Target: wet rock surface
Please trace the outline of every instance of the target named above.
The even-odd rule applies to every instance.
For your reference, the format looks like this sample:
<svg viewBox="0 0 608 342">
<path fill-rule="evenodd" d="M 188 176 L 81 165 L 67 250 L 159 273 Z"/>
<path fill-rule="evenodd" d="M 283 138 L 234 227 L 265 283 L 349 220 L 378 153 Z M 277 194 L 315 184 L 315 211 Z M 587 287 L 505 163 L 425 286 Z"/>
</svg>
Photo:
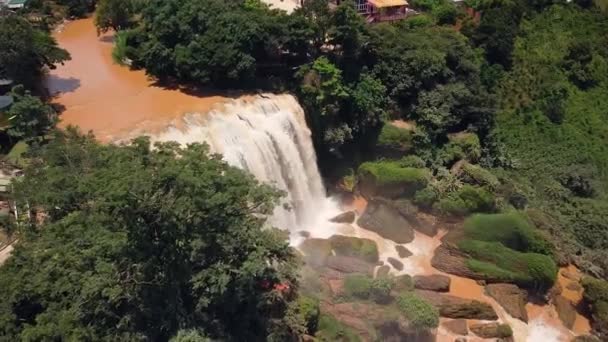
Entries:
<svg viewBox="0 0 608 342">
<path fill-rule="evenodd" d="M 469 329 L 476 335 L 483 338 L 505 338 L 510 336 L 506 336 L 508 331 L 511 329 L 506 325 L 493 322 L 491 323 L 484 323 L 472 324 Z"/>
<path fill-rule="evenodd" d="M 431 265 L 441 271 L 463 277 L 474 279 L 479 279 L 479 276 L 474 272 L 470 270 L 466 264 L 466 255 L 457 249 L 457 248 L 444 243 L 437 248 L 433 257 L 431 260 Z"/>
<path fill-rule="evenodd" d="M 348 211 L 334 217 L 330 219 L 331 222 L 340 223 L 346 223 L 350 224 L 354 222 L 356 216 L 354 211 Z"/>
<path fill-rule="evenodd" d="M 376 277 L 379 278 L 384 278 L 388 277 L 390 270 L 390 266 L 386 265 L 383 265 L 378 268 L 376 272 Z"/>
<path fill-rule="evenodd" d="M 468 335 L 468 330 L 467 321 L 464 319 L 455 319 L 443 323 L 442 325 L 449 331 L 455 334 L 460 335 Z"/>
<path fill-rule="evenodd" d="M 357 258 L 370 263 L 376 263 L 379 259 L 379 255 L 377 245 L 375 241 L 369 239 L 340 235 L 334 235 L 329 238 L 330 246 L 337 256 L 344 256 Z"/>
<path fill-rule="evenodd" d="M 404 218 L 400 214 L 396 209 L 379 201 L 370 201 L 363 215 L 359 218 L 357 222 L 360 227 L 375 232 L 382 237 L 393 241 L 397 243 L 408 243 L 414 240 L 414 232 L 409 222 Z"/>
<path fill-rule="evenodd" d="M 433 291 L 440 292 L 449 292 L 451 280 L 448 276 L 436 274 L 437 275 L 419 275 L 413 277 L 414 285 L 416 289 Z"/>
<path fill-rule="evenodd" d="M 525 307 L 528 295 L 527 291 L 523 290 L 512 284 L 498 283 L 500 284 L 490 284 L 485 287 L 485 291 L 488 295 L 496 300 L 505 310 L 510 315 L 525 322 L 528 322 L 528 315 Z"/>
<path fill-rule="evenodd" d="M 332 255 L 332 249 L 330 241 L 326 239 L 313 238 L 307 239 L 302 242 L 299 247 L 300 251 L 304 254 L 304 258 L 305 262 L 313 267 L 317 267 L 324 266 L 328 257 Z"/>
</svg>

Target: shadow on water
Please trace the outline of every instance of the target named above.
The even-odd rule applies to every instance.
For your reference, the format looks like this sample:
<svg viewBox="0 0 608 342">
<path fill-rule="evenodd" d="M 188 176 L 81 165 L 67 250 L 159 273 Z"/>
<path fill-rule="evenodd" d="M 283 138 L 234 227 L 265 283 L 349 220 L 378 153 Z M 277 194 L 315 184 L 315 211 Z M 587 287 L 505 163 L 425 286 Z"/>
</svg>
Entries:
<svg viewBox="0 0 608 342">
<path fill-rule="evenodd" d="M 48 76 L 47 83 L 52 84 L 53 92 L 52 96 L 56 96 L 60 93 L 68 93 L 73 92 L 81 86 L 81 82 L 79 79 L 72 77 L 65 78 L 52 74 Z"/>
</svg>

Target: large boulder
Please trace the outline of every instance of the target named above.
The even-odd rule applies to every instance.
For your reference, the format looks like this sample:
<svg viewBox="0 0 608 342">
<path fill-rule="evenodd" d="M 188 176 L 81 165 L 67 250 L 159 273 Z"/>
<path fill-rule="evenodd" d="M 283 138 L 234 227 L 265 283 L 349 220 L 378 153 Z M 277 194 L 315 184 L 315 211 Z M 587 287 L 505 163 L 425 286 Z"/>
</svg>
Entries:
<svg viewBox="0 0 608 342">
<path fill-rule="evenodd" d="M 510 338 L 513 334 L 512 330 L 509 325 L 493 322 L 491 323 L 484 323 L 472 324 L 469 329 L 475 334 L 480 337 L 488 339 L 491 338 Z"/>
<path fill-rule="evenodd" d="M 418 275 L 413 277 L 415 289 L 426 290 L 440 292 L 449 292 L 451 280 L 448 276 L 436 274 L 434 275 Z"/>
<path fill-rule="evenodd" d="M 379 198 L 375 199 L 393 207 L 411 224 L 412 228 L 428 236 L 433 237 L 437 234 L 438 230 L 435 219 L 430 215 L 420 212 L 417 206 L 407 199 L 389 200 Z"/>
<path fill-rule="evenodd" d="M 358 225 L 363 228 L 375 232 L 384 238 L 389 239 L 397 243 L 408 243 L 414 240 L 414 232 L 408 221 L 400 215 L 398 211 L 392 207 L 380 201 L 370 201 L 364 213 L 357 221 Z"/>
<path fill-rule="evenodd" d="M 395 249 L 397 252 L 400 258 L 405 258 L 409 257 L 413 255 L 414 254 L 405 247 L 401 245 L 395 245 Z"/>
<path fill-rule="evenodd" d="M 386 265 L 379 266 L 376 272 L 376 278 L 387 278 L 389 275 L 390 270 L 390 266 Z"/>
<path fill-rule="evenodd" d="M 334 217 L 330 219 L 331 222 L 340 223 L 346 223 L 350 224 L 354 222 L 356 216 L 354 211 L 348 211 Z"/>
<path fill-rule="evenodd" d="M 418 295 L 425 299 L 439 310 L 440 316 L 444 317 L 457 319 L 458 318 L 484 320 L 495 320 L 499 318 L 490 304 L 471 299 L 467 299 L 433 291 L 421 290 L 414 290 Z"/>
<path fill-rule="evenodd" d="M 313 267 L 320 267 L 325 265 L 327 259 L 332 253 L 332 247 L 330 241 L 326 239 L 312 238 L 304 240 L 300 245 L 299 249 L 304 255 L 304 259 L 306 263 Z"/>
<path fill-rule="evenodd" d="M 529 321 L 526 309 L 526 304 L 528 295 L 527 291 L 523 290 L 512 284 L 490 284 L 485 287 L 485 291 L 488 295 L 496 300 L 505 310 L 508 313 L 512 316 L 525 322 Z"/>
<path fill-rule="evenodd" d="M 557 295 L 553 300 L 553 303 L 556 309 L 558 316 L 563 323 L 568 329 L 572 329 L 574 325 L 576 318 L 576 310 L 574 306 L 570 300 L 561 295 Z"/>
<path fill-rule="evenodd" d="M 467 256 L 456 248 L 449 244 L 444 243 L 437 247 L 431 261 L 431 265 L 437 269 L 444 272 L 468 278 L 476 279 L 476 273 L 472 272 L 466 264 Z"/>
<path fill-rule="evenodd" d="M 453 319 L 455 320 L 450 320 L 445 322 L 441 325 L 449 331 L 457 335 L 468 335 L 468 331 L 467 322 L 465 319 Z"/>
<path fill-rule="evenodd" d="M 374 265 L 357 258 L 344 256 L 329 256 L 326 260 L 326 264 L 328 268 L 344 273 L 359 273 L 368 275 L 373 276 Z"/>
<path fill-rule="evenodd" d="M 392 265 L 395 269 L 400 271 L 403 270 L 404 266 L 402 262 L 394 258 L 390 257 L 388 257 L 387 260 L 388 263 Z"/>
<path fill-rule="evenodd" d="M 402 275 L 401 275 L 394 278 L 394 287 L 393 289 L 398 292 L 405 291 L 409 291 L 413 290 L 413 281 L 411 276 L 406 274 Z"/>
<path fill-rule="evenodd" d="M 334 235 L 329 238 L 329 242 L 336 255 L 341 256 L 355 257 L 370 263 L 377 263 L 379 259 L 379 255 L 377 245 L 375 241 L 369 239 L 353 237 L 341 235 Z"/>
<path fill-rule="evenodd" d="M 358 171 L 357 184 L 357 188 L 362 195 L 367 199 L 371 199 L 377 196 L 388 198 L 411 197 L 419 190 L 427 186 L 431 174 L 425 169 L 409 167 L 402 167 L 400 163 L 392 161 L 378 161 L 376 162 L 366 162 L 360 165 Z"/>
</svg>

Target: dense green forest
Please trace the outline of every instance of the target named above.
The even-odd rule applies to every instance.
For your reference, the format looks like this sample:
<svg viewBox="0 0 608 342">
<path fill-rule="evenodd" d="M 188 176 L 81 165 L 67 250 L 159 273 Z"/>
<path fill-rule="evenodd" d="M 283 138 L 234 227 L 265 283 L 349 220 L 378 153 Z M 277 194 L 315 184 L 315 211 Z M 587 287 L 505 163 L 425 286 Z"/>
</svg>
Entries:
<svg viewBox="0 0 608 342">
<path fill-rule="evenodd" d="M 555 283 L 558 266 L 574 263 L 590 276 L 583 280 L 585 308 L 591 315 L 596 335 L 608 339 L 608 160 L 608 19 L 604 2 L 544 0 L 470 0 L 462 8 L 447 0 L 412 0 L 410 5 L 422 13 L 394 23 L 367 24 L 349 1 L 331 9 L 326 0 L 309 0 L 291 14 L 271 9 L 258 0 L 99 0 L 94 16 L 99 32 L 117 30 L 114 59 L 146 72 L 162 84 L 293 93 L 304 107 L 324 175 L 351 191 L 392 198 L 445 221 L 463 225 L 454 247 L 468 255 L 466 266 L 476 277 L 513 283 L 535 294 L 544 294 Z M 102 145 L 76 131 L 53 132 L 58 110 L 47 103 L 39 82 L 46 69 L 70 58 L 49 35 L 50 27 L 63 16 L 84 16 L 94 7 L 86 0 L 33 1 L 20 13 L 0 12 L 0 78 L 13 79 L 15 87 L 6 92 L 16 100 L 5 115 L 13 119 L 1 133 L 5 153 L 20 140 L 32 146 L 23 178 L 15 183 L 15 195 L 28 217 L 7 226 L 21 238 L 12 258 L 0 270 L 0 284 L 6 299 L 0 302 L 0 340 L 278 340 L 296 340 L 305 333 L 322 340 L 356 340 L 356 336 L 332 317 L 319 312 L 319 301 L 303 296 L 298 279 L 299 259 L 281 232 L 265 228 L 264 215 L 270 213 L 282 194 L 221 161 L 200 144 L 182 148 L 170 143 L 153 146 L 144 138 L 127 145 Z M 423 330 L 438 327 L 438 310 L 408 291 L 395 298 L 397 311 Z M 384 302 L 400 283 L 352 276 L 344 281 L 348 296 Z M 43 21 L 31 21 L 32 14 L 46 14 Z"/>
</svg>

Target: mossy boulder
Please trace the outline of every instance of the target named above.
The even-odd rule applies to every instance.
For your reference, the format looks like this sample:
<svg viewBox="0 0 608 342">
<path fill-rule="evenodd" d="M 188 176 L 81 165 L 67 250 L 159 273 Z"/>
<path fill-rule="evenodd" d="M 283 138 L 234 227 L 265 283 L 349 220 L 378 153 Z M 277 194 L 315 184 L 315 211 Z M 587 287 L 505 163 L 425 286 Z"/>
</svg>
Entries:
<svg viewBox="0 0 608 342">
<path fill-rule="evenodd" d="M 376 277 L 379 278 L 385 278 L 389 276 L 390 268 L 391 270 L 390 266 L 386 265 L 383 265 L 379 267 L 378 268 L 376 271 Z"/>
<path fill-rule="evenodd" d="M 342 256 L 332 256 L 327 257 L 326 262 L 327 267 L 336 271 L 344 273 L 358 273 L 373 276 L 374 265 L 364 261 L 358 258 Z"/>
<path fill-rule="evenodd" d="M 430 177 L 430 173 L 426 169 L 407 167 L 402 167 L 398 162 L 390 161 L 378 161 L 376 162 L 366 162 L 360 165 L 358 172 L 357 188 L 363 196 L 369 199 L 378 196 L 389 198 L 408 197 L 413 197 L 416 191 L 425 188 L 429 181 Z"/>
<path fill-rule="evenodd" d="M 491 189 L 496 189 L 500 184 L 498 178 L 489 171 L 477 165 L 472 164 L 468 163 L 464 163 L 461 167 L 459 176 L 463 182 L 474 185 L 481 186 L 485 186 Z"/>
<path fill-rule="evenodd" d="M 424 299 L 413 292 L 409 292 L 401 294 L 397 299 L 397 305 L 400 311 L 405 317 L 413 328 L 418 330 L 427 329 L 435 329 L 439 324 L 439 313 L 436 308 Z"/>
<path fill-rule="evenodd" d="M 369 239 L 338 235 L 334 235 L 329 238 L 329 240 L 331 247 L 337 256 L 345 256 L 359 258 L 370 263 L 377 263 L 379 260 L 379 255 L 377 245 L 374 241 Z"/>
<path fill-rule="evenodd" d="M 393 207 L 379 201 L 370 201 L 367 206 L 365 211 L 361 217 L 357 221 L 358 225 L 363 228 L 375 232 L 384 238 L 389 239 L 397 243 L 408 243 L 414 240 L 414 232 L 409 222 Z"/>
<path fill-rule="evenodd" d="M 406 274 L 402 275 L 401 275 L 394 278 L 394 290 L 399 292 L 404 291 L 410 291 L 414 289 L 413 281 L 411 276 Z"/>
<path fill-rule="evenodd" d="M 468 335 L 468 330 L 467 321 L 464 319 L 453 319 L 455 320 L 450 320 L 443 323 L 442 326 L 446 328 L 449 331 L 457 335 Z"/>
<path fill-rule="evenodd" d="M 484 188 L 472 186 L 467 184 L 456 191 L 451 193 L 444 197 L 434 204 L 434 206 L 443 216 L 461 217 L 478 212 L 494 212 L 496 209 L 495 199 L 493 194 Z"/>
<path fill-rule="evenodd" d="M 498 317 L 491 305 L 487 303 L 459 297 L 437 292 L 424 290 L 415 290 L 416 293 L 433 305 L 439 310 L 440 316 L 455 319 L 462 318 L 467 319 L 490 320 L 496 320 Z"/>
<path fill-rule="evenodd" d="M 412 149 L 412 132 L 406 128 L 401 128 L 389 123 L 385 123 L 381 130 L 376 143 L 376 153 L 378 157 L 395 158 L 399 158 Z"/>
<path fill-rule="evenodd" d="M 326 239 L 310 238 L 305 240 L 300 244 L 299 249 L 304 255 L 305 262 L 309 264 L 313 267 L 319 267 L 325 265 L 327 259 L 332 253 L 332 247 L 330 241 Z"/>
</svg>

